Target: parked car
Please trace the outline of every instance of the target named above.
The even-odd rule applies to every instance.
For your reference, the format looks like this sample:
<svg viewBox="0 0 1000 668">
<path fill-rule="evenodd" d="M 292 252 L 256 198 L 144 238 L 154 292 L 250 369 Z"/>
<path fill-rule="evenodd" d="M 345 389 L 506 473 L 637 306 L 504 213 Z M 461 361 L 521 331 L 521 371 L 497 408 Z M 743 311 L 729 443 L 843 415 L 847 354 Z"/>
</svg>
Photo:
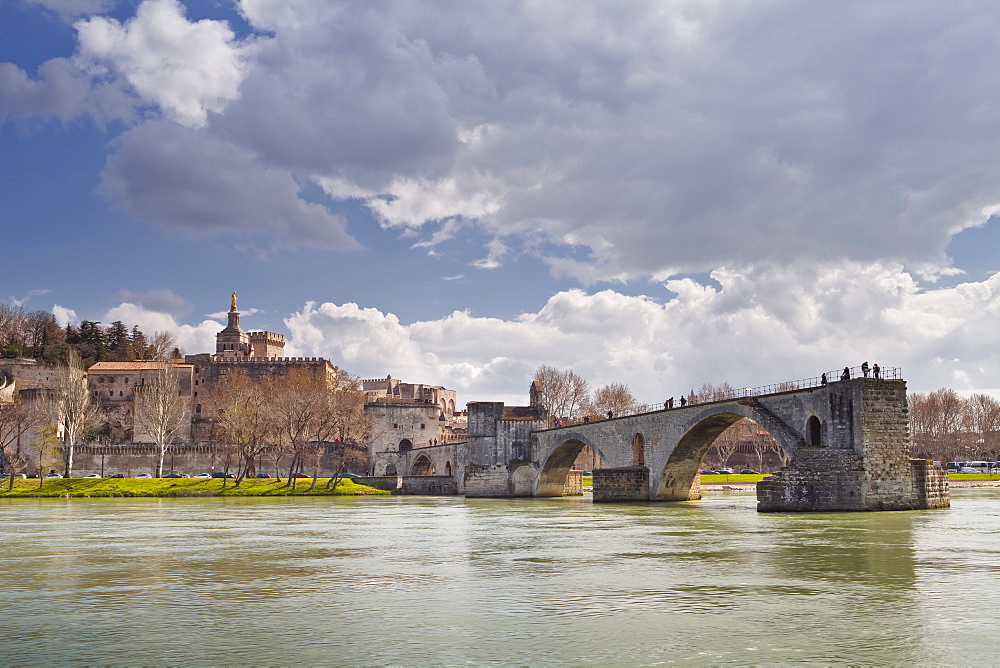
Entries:
<svg viewBox="0 0 1000 668">
<path fill-rule="evenodd" d="M 187 478 L 191 477 L 187 474 L 181 473 L 171 473 L 164 476 L 162 477 L 167 478 L 175 479 L 180 478 Z"/>
<path fill-rule="evenodd" d="M 195 474 L 194 478 L 210 478 L 214 477 L 211 474 L 207 473 L 201 473 L 196 475 Z"/>
<path fill-rule="evenodd" d="M 292 478 L 311 478 L 311 476 L 307 474 L 300 472 L 296 472 L 291 475 Z"/>
<path fill-rule="evenodd" d="M 733 474 L 734 470 L 730 468 L 718 468 L 714 471 L 719 474 Z"/>
<path fill-rule="evenodd" d="M 273 477 L 268 473 L 260 473 L 256 475 L 256 478 L 261 479 L 269 479 Z"/>
<path fill-rule="evenodd" d="M 122 473 L 116 473 L 108 476 L 107 475 L 108 478 L 117 479 L 122 479 L 126 476 Z"/>
<path fill-rule="evenodd" d="M 982 473 L 982 471 L 978 469 L 971 467 L 962 467 L 958 469 L 957 473 L 962 474 L 975 474 Z"/>
<path fill-rule="evenodd" d="M 60 479 L 64 477 L 60 474 L 52 472 L 44 476 L 47 479 Z"/>
<path fill-rule="evenodd" d="M 92 474 L 85 476 L 85 478 L 92 479 L 100 479 L 101 475 L 94 473 L 96 474 Z"/>
<path fill-rule="evenodd" d="M 742 469 L 739 474 L 750 475 L 758 475 L 761 474 L 757 471 L 750 469 Z"/>
<path fill-rule="evenodd" d="M 702 470 L 699 472 L 703 475 L 713 475 L 718 474 L 718 471 L 714 470 L 704 469 L 706 470 Z"/>
<path fill-rule="evenodd" d="M 154 477 L 150 474 L 146 473 L 143 473 L 132 476 L 136 479 L 150 479 Z"/>
<path fill-rule="evenodd" d="M 221 472 L 217 471 L 212 473 L 211 476 L 213 478 L 235 478 L 236 476 L 235 474 L 227 472 Z"/>
</svg>

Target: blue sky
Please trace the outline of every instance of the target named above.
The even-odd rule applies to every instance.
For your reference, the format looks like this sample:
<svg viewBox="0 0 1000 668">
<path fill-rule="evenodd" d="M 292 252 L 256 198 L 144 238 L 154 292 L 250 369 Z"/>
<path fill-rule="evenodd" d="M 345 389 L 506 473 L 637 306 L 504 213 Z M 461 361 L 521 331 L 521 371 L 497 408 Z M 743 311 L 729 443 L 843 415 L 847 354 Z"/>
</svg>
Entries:
<svg viewBox="0 0 1000 668">
<path fill-rule="evenodd" d="M 807 3 L 595 2 L 550 3 L 426 2 L 8 0 L 0 4 L 0 176 L 4 301 L 52 311 L 62 320 L 116 320 L 174 332 L 188 353 L 209 350 L 233 289 L 239 293 L 244 327 L 285 332 L 293 355 L 323 355 L 362 377 L 392 375 L 458 389 L 461 399 L 524 401 L 532 371 L 541 363 L 577 370 L 594 385 L 626 382 L 641 400 L 654 402 L 707 382 L 756 385 L 803 377 L 866 360 L 902 367 L 912 390 L 997 391 L 1000 362 L 993 339 L 1000 323 L 1000 161 L 999 9 L 988 3 L 890 2 Z"/>
</svg>

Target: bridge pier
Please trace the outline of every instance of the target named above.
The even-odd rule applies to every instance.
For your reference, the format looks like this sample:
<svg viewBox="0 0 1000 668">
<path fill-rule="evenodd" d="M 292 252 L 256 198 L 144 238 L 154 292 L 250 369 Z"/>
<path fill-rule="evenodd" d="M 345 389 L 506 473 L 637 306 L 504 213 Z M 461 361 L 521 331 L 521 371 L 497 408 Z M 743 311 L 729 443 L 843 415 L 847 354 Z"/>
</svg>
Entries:
<svg viewBox="0 0 1000 668">
<path fill-rule="evenodd" d="M 649 469 L 643 465 L 633 467 L 611 468 L 598 469 L 592 472 L 593 502 L 649 501 Z"/>
<path fill-rule="evenodd" d="M 762 512 L 815 511 L 867 511 L 925 509 L 950 506 L 946 472 L 926 461 L 910 459 L 905 381 L 864 378 L 838 384 L 838 394 L 830 397 L 839 428 L 850 434 L 850 449 L 803 446 L 794 450 L 792 462 L 780 472 L 760 482 L 757 487 L 758 510 Z"/>
</svg>

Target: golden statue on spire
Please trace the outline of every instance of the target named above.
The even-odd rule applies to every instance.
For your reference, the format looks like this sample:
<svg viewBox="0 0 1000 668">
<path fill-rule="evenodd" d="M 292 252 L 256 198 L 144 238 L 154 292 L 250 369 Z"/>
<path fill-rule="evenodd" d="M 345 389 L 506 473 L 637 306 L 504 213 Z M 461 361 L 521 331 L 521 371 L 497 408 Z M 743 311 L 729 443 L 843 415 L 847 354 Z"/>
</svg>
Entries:
<svg viewBox="0 0 1000 668">
<path fill-rule="evenodd" d="M 235 291 L 233 291 L 231 297 L 231 311 L 235 312 L 237 309 L 237 295 Z"/>
</svg>

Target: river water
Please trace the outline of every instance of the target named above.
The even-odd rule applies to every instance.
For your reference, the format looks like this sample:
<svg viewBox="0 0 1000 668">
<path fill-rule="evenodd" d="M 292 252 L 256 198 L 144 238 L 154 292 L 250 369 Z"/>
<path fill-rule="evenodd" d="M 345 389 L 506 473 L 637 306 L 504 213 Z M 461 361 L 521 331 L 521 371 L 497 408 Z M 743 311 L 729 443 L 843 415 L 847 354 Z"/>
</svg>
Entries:
<svg viewBox="0 0 1000 668">
<path fill-rule="evenodd" d="M 694 503 L 597 505 L 581 499 L 509 500 L 415 497 L 278 499 L 12 500 L 0 503 L 0 610 L 0 662 L 4 665 L 100 664 L 295 665 L 514 665 L 789 664 L 997 664 L 995 632 L 1000 626 L 1000 490 L 954 490 L 950 510 L 841 514 L 757 514 L 753 495 L 715 495 Z"/>
</svg>

